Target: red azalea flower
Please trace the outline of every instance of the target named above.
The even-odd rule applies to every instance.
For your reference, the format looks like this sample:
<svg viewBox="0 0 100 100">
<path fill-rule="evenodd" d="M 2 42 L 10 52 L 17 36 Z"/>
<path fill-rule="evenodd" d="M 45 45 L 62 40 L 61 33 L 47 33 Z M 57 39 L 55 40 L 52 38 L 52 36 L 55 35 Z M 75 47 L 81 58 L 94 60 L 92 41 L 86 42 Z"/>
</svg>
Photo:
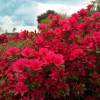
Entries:
<svg viewBox="0 0 100 100">
<path fill-rule="evenodd" d="M 23 83 L 25 82 L 19 82 L 17 83 L 16 83 L 15 87 L 14 91 L 15 89 L 15 95 L 20 94 L 21 94 L 22 97 L 24 94 L 24 93 L 28 92 L 28 87 Z"/>
<path fill-rule="evenodd" d="M 13 56 L 11 55 L 18 54 L 20 50 L 20 49 L 16 47 L 11 47 L 13 48 L 10 48 L 6 51 L 7 55 L 8 55 Z"/>
<path fill-rule="evenodd" d="M 93 38 L 96 45 L 99 46 L 100 46 L 100 32 L 99 31 L 95 31 L 93 34 Z"/>
<path fill-rule="evenodd" d="M 26 59 L 20 58 L 22 59 L 19 59 L 12 63 L 10 67 L 8 68 L 12 71 L 17 72 L 22 72 L 24 68 L 28 66 L 29 61 Z"/>
<path fill-rule="evenodd" d="M 25 30 L 21 32 L 18 34 L 18 37 L 22 39 L 27 37 L 28 35 L 28 31 Z"/>
<path fill-rule="evenodd" d="M 28 47 L 27 47 L 23 49 L 21 53 L 24 57 L 28 57 L 33 56 L 33 49 Z"/>
<path fill-rule="evenodd" d="M 46 25 L 44 23 L 40 23 L 38 27 L 39 27 L 40 30 L 45 30 L 46 29 Z"/>
<path fill-rule="evenodd" d="M 29 61 L 29 68 L 35 71 L 41 70 L 42 68 L 43 63 L 38 59 L 33 59 Z"/>
<path fill-rule="evenodd" d="M 51 72 L 50 76 L 52 80 L 57 80 L 58 79 L 60 75 L 59 76 L 59 72 L 54 69 L 51 71 Z"/>
<path fill-rule="evenodd" d="M 64 63 L 64 57 L 62 55 L 58 54 L 54 56 L 53 61 L 56 66 L 59 66 Z"/>
</svg>

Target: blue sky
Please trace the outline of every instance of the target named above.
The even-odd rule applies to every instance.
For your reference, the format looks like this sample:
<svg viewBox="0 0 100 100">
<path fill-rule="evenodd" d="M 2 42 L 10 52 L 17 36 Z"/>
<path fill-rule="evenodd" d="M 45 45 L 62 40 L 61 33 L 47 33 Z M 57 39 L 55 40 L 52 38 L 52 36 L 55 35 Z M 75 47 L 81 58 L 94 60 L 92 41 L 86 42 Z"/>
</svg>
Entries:
<svg viewBox="0 0 100 100">
<path fill-rule="evenodd" d="M 0 0 L 0 26 L 9 28 L 11 26 L 36 26 L 37 24 L 36 20 L 37 16 L 41 14 L 47 10 L 49 9 L 57 11 L 57 12 L 66 14 L 70 15 L 83 7 L 84 7 L 92 0 Z"/>
</svg>

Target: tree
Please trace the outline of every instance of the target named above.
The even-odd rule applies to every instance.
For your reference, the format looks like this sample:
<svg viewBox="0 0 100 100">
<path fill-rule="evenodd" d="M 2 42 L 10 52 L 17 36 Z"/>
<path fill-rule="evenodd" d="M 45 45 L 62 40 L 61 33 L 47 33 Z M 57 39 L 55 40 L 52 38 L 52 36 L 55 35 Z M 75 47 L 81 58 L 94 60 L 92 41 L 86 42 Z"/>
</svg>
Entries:
<svg viewBox="0 0 100 100">
<path fill-rule="evenodd" d="M 15 26 L 12 30 L 12 31 L 14 34 L 16 30 Z"/>
<path fill-rule="evenodd" d="M 39 23 L 43 22 L 46 23 L 48 22 L 48 18 L 47 18 L 49 14 L 58 14 L 56 12 L 52 10 L 48 10 L 47 12 L 42 14 L 37 17 L 38 24 Z"/>
<path fill-rule="evenodd" d="M 97 0 L 93 1 L 93 6 L 94 6 L 93 10 L 96 11 L 98 11 L 99 13 L 100 9 L 100 0 Z"/>
<path fill-rule="evenodd" d="M 97 4 L 97 11 L 100 11 L 100 0 L 96 0 Z"/>
</svg>

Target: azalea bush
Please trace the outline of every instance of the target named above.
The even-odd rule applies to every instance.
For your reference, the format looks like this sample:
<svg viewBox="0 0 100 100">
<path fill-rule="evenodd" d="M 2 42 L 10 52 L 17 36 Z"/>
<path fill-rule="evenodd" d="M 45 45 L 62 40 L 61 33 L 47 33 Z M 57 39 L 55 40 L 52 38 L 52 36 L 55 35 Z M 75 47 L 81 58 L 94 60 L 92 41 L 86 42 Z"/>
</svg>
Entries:
<svg viewBox="0 0 100 100">
<path fill-rule="evenodd" d="M 60 15 L 54 15 L 50 14 L 48 17 L 49 21 L 48 24 L 40 23 L 39 25 L 40 33 L 38 34 L 29 33 L 25 31 L 18 34 L 14 36 L 8 37 L 10 36 L 0 36 L 0 39 L 2 39 L 2 43 L 0 45 L 1 49 L 0 50 L 0 100 L 99 100 L 100 98 L 100 12 L 91 12 L 92 6 L 93 5 L 89 5 L 86 9 L 82 9 L 76 13 L 74 13 L 71 17 L 62 19 Z"/>
</svg>

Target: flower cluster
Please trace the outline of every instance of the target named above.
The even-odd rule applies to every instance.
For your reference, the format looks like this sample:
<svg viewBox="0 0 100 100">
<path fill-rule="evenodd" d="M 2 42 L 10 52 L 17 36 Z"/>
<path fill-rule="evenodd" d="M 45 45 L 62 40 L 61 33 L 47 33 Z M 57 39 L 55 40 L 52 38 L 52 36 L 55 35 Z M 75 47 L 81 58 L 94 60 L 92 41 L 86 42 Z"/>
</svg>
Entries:
<svg viewBox="0 0 100 100">
<path fill-rule="evenodd" d="M 30 34 L 26 31 L 24 31 L 20 33 L 15 36 L 10 37 L 10 40 L 6 42 L 6 46 L 5 50 L 0 50 L 0 100 L 68 100 L 99 100 L 100 98 L 100 27 L 100 12 L 94 12 L 90 15 L 91 8 L 93 6 L 88 6 L 87 9 L 83 9 L 72 15 L 71 17 L 67 18 L 62 18 L 62 16 L 58 15 L 54 15 L 50 14 L 48 17 L 49 21 L 48 24 L 40 23 L 39 27 L 40 31 L 40 33 L 36 35 Z M 23 43 L 23 44 L 18 43 L 20 44 L 14 45 L 12 41 L 16 43 L 19 41 Z M 5 46 L 4 44 L 0 46 Z M 8 45 L 12 44 L 12 46 Z"/>
</svg>

